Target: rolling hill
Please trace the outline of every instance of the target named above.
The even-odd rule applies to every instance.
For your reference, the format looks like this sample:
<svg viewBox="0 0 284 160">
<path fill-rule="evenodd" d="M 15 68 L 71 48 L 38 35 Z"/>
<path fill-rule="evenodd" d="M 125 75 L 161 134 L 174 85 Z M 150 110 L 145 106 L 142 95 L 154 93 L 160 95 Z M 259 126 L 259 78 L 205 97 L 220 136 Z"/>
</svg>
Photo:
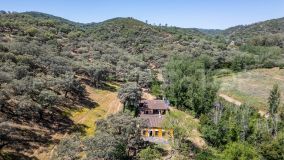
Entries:
<svg viewBox="0 0 284 160">
<path fill-rule="evenodd" d="M 223 31 L 223 34 L 230 37 L 237 37 L 248 36 L 246 37 L 254 36 L 270 34 L 284 33 L 284 18 L 277 18 L 279 19 L 274 19 L 256 23 L 248 25 L 241 25 L 232 27 L 227 29 Z"/>
<path fill-rule="evenodd" d="M 143 88 L 151 88 L 156 80 L 156 69 L 163 70 L 168 61 L 177 57 L 184 57 L 201 60 L 205 62 L 204 68 L 209 69 L 218 74 L 223 71 L 234 72 L 250 69 L 267 67 L 268 68 L 284 66 L 283 45 L 283 19 L 276 19 L 245 26 L 239 26 L 222 31 L 218 30 L 191 29 L 163 26 L 154 26 L 132 18 L 116 18 L 97 23 L 81 24 L 58 17 L 38 12 L 11 13 L 1 12 L 0 17 L 0 136 L 0 149 L 19 153 L 25 155 L 30 155 L 41 146 L 47 146 L 58 142 L 51 138 L 55 135 L 62 135 L 85 130 L 85 127 L 76 123 L 68 111 L 72 110 L 76 113 L 95 110 L 96 103 L 102 103 L 98 97 L 90 100 L 90 91 L 94 88 L 111 92 L 112 88 L 108 82 L 136 82 Z M 224 35 L 227 42 L 209 35 Z M 228 42 L 233 40 L 242 42 L 237 45 L 229 45 Z M 94 128 L 94 124 L 88 120 L 84 120 L 89 127 Z M 86 77 L 87 85 L 78 77 Z M 267 37 L 273 37 L 272 41 L 268 41 Z M 116 93 L 110 94 L 113 98 Z M 118 104 L 117 99 L 113 104 Z"/>
</svg>

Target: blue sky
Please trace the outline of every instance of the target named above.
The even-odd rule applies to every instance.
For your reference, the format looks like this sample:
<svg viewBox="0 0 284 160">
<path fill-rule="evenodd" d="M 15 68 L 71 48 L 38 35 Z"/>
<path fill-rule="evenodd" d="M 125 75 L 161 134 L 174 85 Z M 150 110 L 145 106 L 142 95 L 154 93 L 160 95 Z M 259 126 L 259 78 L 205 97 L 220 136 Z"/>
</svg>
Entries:
<svg viewBox="0 0 284 160">
<path fill-rule="evenodd" d="M 37 11 L 47 13 L 65 18 L 73 21 L 85 23 L 94 22 L 99 22 L 116 17 L 133 17 L 143 21 L 148 20 L 149 23 L 161 24 L 165 24 L 189 28 L 193 27 L 222 29 L 240 24 L 247 24 L 270 19 L 284 17 L 284 0 L 0 0 L 0 10 L 21 12 L 26 11 Z"/>
</svg>

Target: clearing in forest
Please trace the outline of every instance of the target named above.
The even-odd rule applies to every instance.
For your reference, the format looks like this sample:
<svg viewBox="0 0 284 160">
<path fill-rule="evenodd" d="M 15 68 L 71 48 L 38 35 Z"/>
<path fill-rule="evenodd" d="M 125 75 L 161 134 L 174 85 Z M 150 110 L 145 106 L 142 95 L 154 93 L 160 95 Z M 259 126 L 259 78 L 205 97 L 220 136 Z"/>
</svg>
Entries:
<svg viewBox="0 0 284 160">
<path fill-rule="evenodd" d="M 218 95 L 225 95 L 233 99 L 242 103 L 245 103 L 256 108 L 261 111 L 267 111 L 267 100 L 273 85 L 278 84 L 280 86 L 282 105 L 284 101 L 284 69 L 273 68 L 271 69 L 258 69 L 237 73 L 230 76 L 222 77 L 219 79 L 221 82 L 221 87 Z"/>
<path fill-rule="evenodd" d="M 93 135 L 95 130 L 95 122 L 99 119 L 105 118 L 109 115 L 114 114 L 118 112 L 122 109 L 122 105 L 117 97 L 117 92 L 113 91 L 107 90 L 96 89 L 86 84 L 85 83 L 87 94 L 88 92 L 88 98 L 95 102 L 96 104 L 97 105 L 92 108 L 83 108 L 82 110 L 73 112 L 71 113 L 72 117 L 72 120 L 77 124 L 82 124 L 86 126 L 87 127 L 86 131 L 86 135 L 89 136 L 89 135 Z"/>
<path fill-rule="evenodd" d="M 95 122 L 100 119 L 107 117 L 109 115 L 114 114 L 118 112 L 122 109 L 122 105 L 117 97 L 117 92 L 112 90 L 107 90 L 97 89 L 85 83 L 86 88 L 87 96 L 89 100 L 95 103 L 95 106 L 91 106 L 87 107 L 85 106 L 81 106 L 82 110 L 68 111 L 71 115 L 71 119 L 73 120 L 75 124 L 81 124 L 85 126 L 86 126 L 86 136 L 90 136 L 94 134 L 95 130 Z M 53 144 L 48 147 L 42 147 L 36 150 L 33 155 L 39 159 L 44 160 L 48 160 L 52 159 L 52 157 L 53 153 L 57 146 L 57 144 Z M 54 134 L 51 139 L 55 139 L 59 140 L 69 136 L 68 135 L 67 133 L 65 134 Z M 117 85 L 108 84 L 108 85 L 112 85 L 113 88 L 117 88 Z"/>
</svg>

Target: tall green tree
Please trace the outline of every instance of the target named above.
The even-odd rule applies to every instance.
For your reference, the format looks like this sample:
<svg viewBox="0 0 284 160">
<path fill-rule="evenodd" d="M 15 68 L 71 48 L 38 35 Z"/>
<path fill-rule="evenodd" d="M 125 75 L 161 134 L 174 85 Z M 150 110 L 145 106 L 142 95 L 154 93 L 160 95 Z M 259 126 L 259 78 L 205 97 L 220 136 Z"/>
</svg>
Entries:
<svg viewBox="0 0 284 160">
<path fill-rule="evenodd" d="M 101 81 L 106 80 L 108 75 L 108 71 L 109 72 L 105 66 L 99 66 L 95 67 L 92 67 L 89 71 L 89 75 L 91 78 L 95 86 L 96 87 L 100 87 Z"/>
<path fill-rule="evenodd" d="M 218 84 L 214 82 L 213 76 L 210 72 L 210 70 L 206 70 L 204 62 L 200 60 L 192 60 L 184 58 L 185 59 L 175 59 L 171 60 L 167 66 L 166 75 L 167 73 L 166 80 L 166 96 L 174 106 L 177 106 L 177 108 L 190 110 L 194 112 L 198 118 L 203 113 L 209 112 L 213 105 L 213 103 L 216 97 L 216 94 L 219 88 Z"/>
<path fill-rule="evenodd" d="M 59 86 L 57 87 L 59 88 L 65 92 L 64 95 L 65 93 L 65 98 L 67 98 L 69 92 L 70 93 L 73 95 L 77 95 L 79 98 L 84 96 L 86 92 L 85 90 L 85 86 L 81 84 L 79 80 L 76 79 L 74 74 L 72 73 L 69 73 L 62 75 L 62 79 Z"/>
<path fill-rule="evenodd" d="M 284 132 L 280 133 L 279 131 L 279 134 L 272 140 L 267 141 L 263 142 L 260 146 L 260 152 L 263 156 L 265 159 L 274 160 L 284 159 Z"/>
<path fill-rule="evenodd" d="M 124 106 L 124 111 L 126 108 L 137 113 L 140 100 L 141 100 L 142 93 L 141 89 L 136 82 L 131 82 L 124 84 L 121 88 L 118 93 L 118 97 L 123 104 Z"/>
<path fill-rule="evenodd" d="M 254 147 L 246 143 L 236 142 L 235 142 L 227 145 L 225 149 L 222 153 L 222 159 L 227 160 L 257 160 L 261 159 L 261 157 Z"/>
<path fill-rule="evenodd" d="M 139 159 L 142 160 L 157 160 L 161 159 L 162 156 L 160 152 L 156 148 L 148 147 L 147 148 L 140 151 L 139 154 Z"/>
<path fill-rule="evenodd" d="M 269 108 L 269 112 L 271 116 L 273 116 L 277 113 L 279 105 L 280 105 L 280 92 L 278 84 L 274 84 L 274 85 L 270 93 L 270 95 L 268 99 Z"/>
<path fill-rule="evenodd" d="M 280 92 L 278 84 L 275 84 L 272 89 L 270 93 L 270 95 L 268 99 L 269 109 L 270 116 L 272 125 L 272 134 L 274 137 L 277 133 L 277 122 L 278 124 L 277 114 L 280 103 Z"/>
<path fill-rule="evenodd" d="M 55 158 L 60 159 L 67 159 L 69 160 L 82 159 L 82 155 L 86 155 L 86 159 L 98 159 L 115 160 L 136 159 L 139 152 L 147 147 L 148 143 L 143 140 L 141 133 L 142 129 L 145 128 L 145 124 L 143 120 L 139 118 L 136 118 L 131 115 L 124 113 L 117 113 L 119 114 L 112 115 L 104 119 L 97 121 L 96 125 L 96 131 L 94 135 L 90 137 L 83 139 L 77 135 L 71 135 L 71 137 L 61 141 L 56 149 Z"/>
</svg>

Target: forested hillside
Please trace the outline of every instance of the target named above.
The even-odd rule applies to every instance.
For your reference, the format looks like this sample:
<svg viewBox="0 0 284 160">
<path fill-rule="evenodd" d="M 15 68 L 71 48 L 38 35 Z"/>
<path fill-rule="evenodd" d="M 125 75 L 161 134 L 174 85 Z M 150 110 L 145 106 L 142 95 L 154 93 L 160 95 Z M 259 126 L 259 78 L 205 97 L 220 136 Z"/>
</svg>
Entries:
<svg viewBox="0 0 284 160">
<path fill-rule="evenodd" d="M 214 149 L 207 152 L 195 152 L 202 158 L 206 154 L 212 154 L 217 152 L 217 160 L 220 153 L 225 150 L 225 154 L 230 154 L 232 146 L 237 147 L 242 151 L 247 149 L 252 150 L 252 157 L 266 156 L 267 160 L 281 158 L 281 153 L 277 156 L 271 157 L 269 152 L 264 151 L 267 147 L 269 150 L 274 147 L 265 144 L 271 140 L 269 136 L 274 137 L 272 145 L 280 148 L 276 152 L 280 152 L 283 144 L 279 144 L 277 140 L 283 131 L 282 121 L 277 127 L 273 126 L 271 130 L 260 133 L 255 124 L 264 125 L 263 119 L 258 117 L 257 112 L 243 107 L 231 111 L 232 106 L 225 108 L 211 108 L 217 98 L 218 85 L 214 78 L 249 69 L 262 68 L 284 67 L 284 29 L 283 18 L 267 21 L 246 26 L 239 26 L 222 31 L 218 30 L 214 31 L 151 25 L 132 18 L 116 18 L 98 23 L 83 24 L 70 21 L 59 17 L 37 12 L 9 13 L 2 11 L 0 15 L 0 147 L 1 157 L 9 156 L 4 151 L 28 155 L 41 146 L 47 146 L 58 142 L 51 141 L 52 136 L 58 133 L 63 134 L 67 133 L 73 136 L 73 140 L 65 140 L 73 145 L 78 145 L 77 136 L 71 133 L 83 132 L 83 126 L 74 123 L 67 111 L 80 109 L 95 106 L 96 102 L 91 101 L 86 92 L 85 83 L 95 88 L 110 90 L 113 89 L 107 82 L 114 82 L 122 84 L 123 92 L 134 92 L 140 95 L 140 88 L 149 89 L 152 94 L 169 99 L 171 105 L 200 119 L 202 132 L 207 143 Z M 139 119 L 131 118 L 125 114 L 119 114 L 103 121 L 98 125 L 98 132 L 102 133 L 105 126 L 109 126 L 109 134 L 116 134 L 112 129 L 117 127 L 113 122 L 126 117 L 122 124 L 140 124 Z M 92 143 L 103 139 L 106 135 L 98 134 L 99 137 L 94 137 L 83 143 L 87 146 L 87 157 L 97 157 L 91 152 L 93 148 Z M 117 138 L 122 140 L 126 146 L 131 143 L 138 151 L 148 146 L 137 142 L 129 142 L 127 138 L 117 134 Z M 183 147 L 190 147 L 187 138 L 183 137 L 177 149 L 186 157 L 190 154 Z M 257 148 L 246 146 L 247 143 L 258 142 L 264 138 L 264 144 L 257 146 L 263 150 L 260 156 L 257 152 Z M 227 124 L 227 119 L 233 117 L 236 122 L 243 112 L 246 112 L 244 122 Z M 164 82 L 158 81 L 157 76 L 157 70 L 163 73 Z M 212 114 L 226 114 L 223 118 L 212 119 Z M 122 154 L 120 158 L 138 158 L 127 154 Z M 135 138 L 139 139 L 138 130 L 134 133 L 126 129 L 130 135 L 135 133 Z M 247 124 L 245 130 L 241 128 L 243 123 Z M 270 114 L 280 117 L 275 111 Z M 246 142 L 238 145 L 238 140 Z M 225 133 L 221 127 L 227 128 Z M 81 150 L 76 150 L 79 156 Z M 111 157 L 108 159 L 115 159 L 118 157 Z M 274 125 L 275 119 L 271 119 Z M 114 146 L 108 146 L 111 150 Z M 60 146 L 67 147 L 61 143 Z M 86 81 L 82 81 L 82 76 Z M 73 153 L 70 148 L 69 153 Z"/>
<path fill-rule="evenodd" d="M 237 39 L 246 40 L 254 40 L 256 41 L 261 39 L 262 37 L 262 42 L 254 42 L 257 44 L 264 44 L 268 46 L 271 45 L 282 45 L 278 43 L 284 42 L 283 41 L 284 25 L 284 18 L 280 18 L 278 19 L 274 19 L 266 21 L 244 26 L 243 25 L 230 28 L 227 29 L 223 31 L 223 34 L 230 37 L 232 39 L 239 40 Z M 283 43 L 282 46 L 283 48 Z"/>
</svg>

